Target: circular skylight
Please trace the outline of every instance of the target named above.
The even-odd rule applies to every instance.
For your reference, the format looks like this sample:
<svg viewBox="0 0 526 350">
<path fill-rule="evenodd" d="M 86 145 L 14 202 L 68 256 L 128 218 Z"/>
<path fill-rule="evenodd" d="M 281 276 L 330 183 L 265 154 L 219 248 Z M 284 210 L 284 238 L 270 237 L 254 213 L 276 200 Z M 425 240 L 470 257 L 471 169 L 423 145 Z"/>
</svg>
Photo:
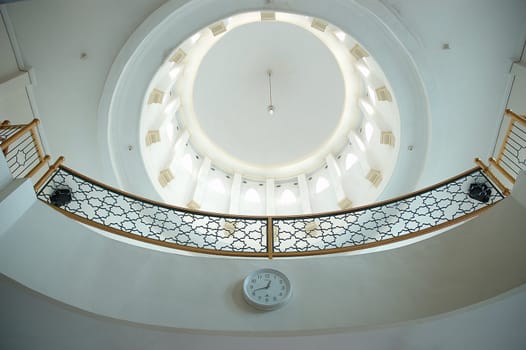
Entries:
<svg viewBox="0 0 526 350">
<path fill-rule="evenodd" d="M 141 154 L 152 184 L 165 201 L 172 204 L 210 211 L 258 215 L 298 214 L 343 209 L 372 202 L 379 196 L 393 172 L 399 149 L 399 114 L 394 93 L 383 72 L 364 47 L 349 35 L 322 19 L 281 12 L 264 11 L 238 14 L 211 24 L 191 36 L 172 51 L 155 74 L 145 95 L 140 122 Z"/>
</svg>

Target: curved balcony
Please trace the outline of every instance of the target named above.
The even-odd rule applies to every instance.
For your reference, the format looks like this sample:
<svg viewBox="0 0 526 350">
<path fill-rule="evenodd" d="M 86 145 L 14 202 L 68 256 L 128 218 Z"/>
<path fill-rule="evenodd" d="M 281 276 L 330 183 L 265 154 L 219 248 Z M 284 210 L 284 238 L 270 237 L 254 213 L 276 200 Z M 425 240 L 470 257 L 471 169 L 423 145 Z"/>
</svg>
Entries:
<svg viewBox="0 0 526 350">
<path fill-rule="evenodd" d="M 38 199 L 53 205 L 52 195 L 55 190 L 63 188 L 71 190 L 72 198 L 67 204 L 53 206 L 60 212 L 74 219 L 91 226 L 134 239 L 177 249 L 203 253 L 255 257 L 279 257 L 347 252 L 410 238 L 467 220 L 504 198 L 503 194 L 493 185 L 480 168 L 475 168 L 439 184 L 402 197 L 369 206 L 338 212 L 288 217 L 237 216 L 194 211 L 148 200 L 99 183 L 62 165 L 38 193 Z M 491 196 L 485 202 L 469 197 L 469 186 L 474 183 L 485 184 L 491 188 Z"/>
<path fill-rule="evenodd" d="M 40 200 L 51 205 L 65 215 L 90 226 L 141 241 L 192 252 L 232 256 L 259 257 L 282 257 L 340 253 L 367 248 L 411 238 L 465 221 L 502 200 L 510 192 L 492 171 L 477 158 L 478 166 L 457 176 L 425 189 L 394 199 L 354 209 L 313 215 L 283 216 L 245 216 L 210 213 L 175 207 L 136 196 L 100 183 L 62 165 L 53 165 L 37 183 L 35 187 L 41 187 L 37 195 Z M 526 143 L 525 120 L 508 109 L 505 114 L 510 116 L 509 126 L 497 157 L 489 160 L 506 180 L 513 184 L 518 174 L 524 169 Z M 39 149 L 34 129 L 35 122 L 4 141 L 3 149 L 16 142 L 12 139 L 22 139 L 22 134 L 27 131 L 33 138 L 35 149 Z M 485 186 L 485 199 L 473 193 L 471 186 Z M 67 191 L 67 198 L 61 201 L 54 198 L 59 190 Z M 16 156 L 27 147 L 22 143 L 10 151 Z M 17 170 L 22 166 L 18 161 L 15 165 Z M 13 130 L 5 123 L 4 130 Z"/>
</svg>

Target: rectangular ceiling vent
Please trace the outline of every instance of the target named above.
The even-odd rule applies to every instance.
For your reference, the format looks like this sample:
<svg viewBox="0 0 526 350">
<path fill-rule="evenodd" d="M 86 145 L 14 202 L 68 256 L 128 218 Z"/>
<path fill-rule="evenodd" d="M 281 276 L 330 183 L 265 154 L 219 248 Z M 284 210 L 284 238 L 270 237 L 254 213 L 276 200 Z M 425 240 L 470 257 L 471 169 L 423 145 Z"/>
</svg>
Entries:
<svg viewBox="0 0 526 350">
<path fill-rule="evenodd" d="M 158 89 L 154 88 L 150 94 L 148 101 L 148 104 L 162 104 L 164 96 L 165 93 L 162 91 Z"/>
<path fill-rule="evenodd" d="M 383 86 L 376 89 L 376 95 L 378 100 L 381 101 L 392 101 L 392 97 L 389 90 L 384 86 Z"/>
<path fill-rule="evenodd" d="M 272 21 L 276 19 L 274 11 L 261 11 L 260 13 L 261 17 L 261 21 Z"/>
<path fill-rule="evenodd" d="M 185 51 L 180 48 L 178 49 L 177 49 L 173 56 L 169 60 L 177 64 L 181 64 L 184 59 L 186 56 L 187 55 Z"/>
<path fill-rule="evenodd" d="M 313 28 L 318 30 L 322 32 L 325 32 L 327 25 L 327 23 L 319 19 L 314 18 L 312 21 L 311 26 Z"/>
<path fill-rule="evenodd" d="M 382 131 L 381 133 L 380 142 L 381 144 L 393 146 L 395 145 L 395 138 L 394 134 L 390 131 Z"/>
<path fill-rule="evenodd" d="M 212 24 L 209 28 L 214 36 L 217 36 L 225 32 L 226 32 L 226 27 L 223 21 Z"/>
<path fill-rule="evenodd" d="M 160 142 L 160 134 L 159 130 L 150 130 L 147 132 L 146 139 L 146 145 L 149 146 L 154 143 Z"/>
<path fill-rule="evenodd" d="M 352 48 L 350 49 L 350 53 L 358 60 L 369 56 L 369 55 L 362 47 L 357 44 Z"/>
<path fill-rule="evenodd" d="M 174 175 L 172 173 L 170 169 L 163 169 L 165 170 L 161 170 L 159 175 L 158 180 L 160 184 L 162 187 L 166 187 L 168 183 L 172 181 L 174 179 Z"/>
<path fill-rule="evenodd" d="M 382 180 L 382 176 L 380 171 L 375 169 L 371 169 L 367 175 L 367 180 L 369 180 L 376 188 L 380 184 Z"/>
<path fill-rule="evenodd" d="M 350 209 L 352 206 L 352 201 L 346 197 L 343 198 L 343 199 L 338 202 L 339 207 L 343 210 Z"/>
</svg>

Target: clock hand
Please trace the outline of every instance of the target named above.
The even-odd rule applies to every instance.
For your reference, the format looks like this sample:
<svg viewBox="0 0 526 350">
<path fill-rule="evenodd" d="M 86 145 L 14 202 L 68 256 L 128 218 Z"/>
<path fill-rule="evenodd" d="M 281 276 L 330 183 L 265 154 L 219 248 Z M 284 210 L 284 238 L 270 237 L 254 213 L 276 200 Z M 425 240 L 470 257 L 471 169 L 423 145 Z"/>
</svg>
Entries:
<svg viewBox="0 0 526 350">
<path fill-rule="evenodd" d="M 269 288 L 271 283 L 270 279 L 265 287 L 261 287 L 253 290 L 253 292 L 255 292 L 259 290 L 264 290 L 265 288 L 265 290 Z"/>
</svg>

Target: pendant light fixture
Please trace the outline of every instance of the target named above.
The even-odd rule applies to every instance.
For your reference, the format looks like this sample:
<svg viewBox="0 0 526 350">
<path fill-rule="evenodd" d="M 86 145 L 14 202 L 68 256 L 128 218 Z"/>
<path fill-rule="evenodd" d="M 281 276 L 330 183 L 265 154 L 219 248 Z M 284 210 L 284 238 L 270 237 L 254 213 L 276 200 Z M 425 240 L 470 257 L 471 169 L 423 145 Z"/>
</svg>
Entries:
<svg viewBox="0 0 526 350">
<path fill-rule="evenodd" d="M 272 101 L 272 85 L 271 80 L 272 76 L 272 72 L 273 71 L 269 70 L 267 72 L 268 77 L 269 95 L 269 105 L 267 106 L 267 110 L 269 114 L 269 115 L 273 116 L 275 112 L 275 108 Z"/>
</svg>

